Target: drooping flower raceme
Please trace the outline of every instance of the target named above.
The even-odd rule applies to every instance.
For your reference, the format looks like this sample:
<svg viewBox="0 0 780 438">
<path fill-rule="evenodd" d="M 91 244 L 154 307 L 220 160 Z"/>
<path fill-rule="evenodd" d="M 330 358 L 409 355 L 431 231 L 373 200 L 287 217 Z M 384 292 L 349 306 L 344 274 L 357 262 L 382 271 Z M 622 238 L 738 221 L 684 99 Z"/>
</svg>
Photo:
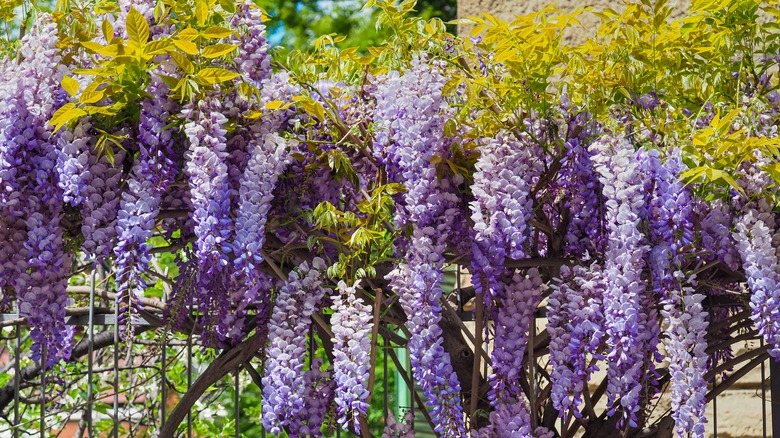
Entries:
<svg viewBox="0 0 780 438">
<path fill-rule="evenodd" d="M 693 214 L 693 202 L 689 191 L 679 179 L 679 175 L 684 168 L 678 150 L 672 151 L 665 163 L 661 163 L 659 152 L 653 150 L 642 153 L 642 164 L 647 174 L 652 177 L 654 188 L 648 195 L 651 199 L 647 208 L 649 233 L 652 245 L 649 262 L 652 274 L 653 288 L 663 304 L 662 316 L 666 327 L 666 351 L 669 359 L 670 389 L 672 397 L 672 413 L 678 435 L 683 436 L 691 434 L 696 437 L 703 437 L 704 431 L 707 383 L 704 379 L 707 369 L 708 360 L 706 335 L 707 323 L 701 303 L 705 296 L 694 291 L 682 270 L 684 261 L 684 249 L 692 244 L 694 239 Z"/>
<path fill-rule="evenodd" d="M 67 95 L 59 85 L 65 70 L 59 64 L 61 54 L 57 46 L 57 26 L 49 15 L 41 14 L 21 43 L 19 55 L 23 62 L 6 61 L 2 65 L 2 83 L 0 87 L 0 214 L 7 236 L 16 239 L 11 243 L 3 243 L 4 249 L 0 250 L 2 269 L 16 276 L 2 280 L 2 287 L 12 286 L 15 290 L 20 315 L 32 326 L 33 359 L 45 361 L 47 368 L 58 360 L 69 356 L 73 328 L 65 325 L 65 308 L 68 303 L 67 290 L 71 259 L 64 251 L 63 232 L 60 225 L 63 217 L 63 192 L 59 185 L 56 168 L 59 157 L 58 137 L 47 124 L 54 112 L 67 101 Z"/>
<path fill-rule="evenodd" d="M 291 272 L 287 281 L 279 290 L 268 326 L 268 344 L 266 351 L 265 371 L 262 380 L 263 385 L 262 420 L 264 427 L 272 433 L 278 434 L 286 426 L 302 421 L 300 417 L 304 408 L 305 378 L 304 370 L 307 340 L 312 315 L 317 312 L 325 293 L 321 271 L 327 267 L 321 258 L 315 258 L 310 268 L 305 261 L 299 266 L 297 272 Z"/>
<path fill-rule="evenodd" d="M 366 414 L 369 406 L 368 401 L 369 390 L 367 386 L 369 378 L 371 344 L 369 336 L 373 328 L 371 307 L 356 296 L 356 289 L 360 283 L 348 287 L 344 281 L 340 281 L 338 285 L 339 294 L 334 297 L 332 308 L 336 311 L 331 318 L 332 329 L 334 334 L 333 344 L 334 364 L 334 377 L 337 387 L 335 400 L 338 407 L 339 423 L 346 427 L 351 420 L 355 430 L 359 434 L 360 428 L 357 416 Z"/>
<path fill-rule="evenodd" d="M 773 244 L 773 233 L 757 210 L 749 208 L 740 216 L 735 218 L 736 232 L 734 236 L 747 279 L 747 283 L 752 293 L 750 304 L 752 309 L 751 316 L 756 327 L 769 345 L 769 353 L 775 358 L 780 358 L 780 266 L 778 262 L 777 250 Z"/>
<path fill-rule="evenodd" d="M 186 164 L 186 169 L 193 208 L 194 231 L 197 238 L 195 243 L 196 253 L 201 265 L 196 295 L 197 307 L 204 316 L 199 320 L 206 345 L 216 346 L 221 343 L 230 329 L 227 324 L 230 303 L 229 294 L 225 289 L 227 281 L 223 281 L 223 275 L 229 275 L 226 269 L 230 262 L 228 255 L 231 251 L 230 244 L 233 223 L 230 214 L 230 189 L 228 177 L 225 125 L 228 119 L 220 112 L 221 105 L 215 96 L 197 102 L 197 107 L 187 107 L 181 112 L 188 121 L 185 125 L 185 132 L 190 144 Z"/>
<path fill-rule="evenodd" d="M 487 139 L 485 144 L 480 150 L 480 156 L 477 161 L 471 187 L 474 199 L 470 204 L 471 218 L 474 223 L 474 241 L 472 248 L 475 280 L 474 284 L 478 294 L 485 294 L 486 303 L 490 304 L 500 294 L 498 278 L 505 270 L 503 266 L 506 257 L 517 260 L 524 256 L 523 246 L 530 232 L 528 225 L 533 209 L 533 200 L 530 193 L 536 180 L 543 170 L 543 163 L 539 158 L 541 150 L 530 138 L 516 139 L 513 134 L 502 132 L 494 139 Z"/>
<path fill-rule="evenodd" d="M 389 180 L 403 183 L 407 189 L 403 196 L 403 204 L 397 208 L 395 220 L 399 225 L 413 224 L 414 228 L 406 258 L 406 263 L 401 263 L 387 276 L 407 316 L 407 326 L 411 334 L 408 344 L 413 374 L 433 408 L 431 412 L 436 432 L 447 437 L 463 437 L 465 432 L 460 395 L 460 386 L 451 364 L 450 358 L 442 346 L 442 331 L 438 324 L 441 319 L 441 288 L 445 249 L 458 211 L 459 198 L 454 192 L 453 180 L 447 177 L 439 179 L 433 157 L 448 157 L 451 140 L 444 135 L 444 125 L 451 111 L 440 93 L 446 80 L 438 65 L 430 66 L 425 60 L 415 59 L 412 68 L 402 75 L 391 72 L 377 87 L 376 121 L 377 126 L 374 153 L 379 162 L 385 163 Z"/>
<path fill-rule="evenodd" d="M 322 359 L 318 358 L 312 359 L 311 368 L 304 373 L 304 407 L 297 416 L 292 418 L 289 428 L 291 437 L 322 437 L 321 429 L 326 415 L 333 399 L 334 387 L 334 381 L 330 379 L 330 373 L 320 369 L 322 365 Z"/>
<path fill-rule="evenodd" d="M 605 286 L 601 267 L 595 262 L 588 266 L 562 267 L 561 274 L 563 281 L 554 287 L 548 303 L 548 323 L 547 327 L 550 337 L 551 391 L 550 395 L 553 405 L 565 420 L 571 411 L 575 417 L 581 417 L 580 409 L 583 403 L 583 391 L 590 377 L 598 368 L 591 359 L 604 359 L 598 351 L 604 340 L 604 329 L 603 298 Z"/>
<path fill-rule="evenodd" d="M 526 406 L 527 400 L 519 384 L 523 371 L 524 358 L 528 345 L 529 335 L 537 308 L 542 299 L 543 283 L 537 268 L 530 268 L 525 276 L 518 273 L 505 283 L 494 325 L 495 334 L 493 351 L 491 352 L 493 373 L 489 377 L 491 388 L 488 394 L 489 401 L 496 409 L 496 415 L 491 417 L 491 424 L 495 429 L 497 436 L 529 436 L 531 429 L 530 415 Z M 526 428 L 529 432 L 519 435 L 518 431 Z"/>
<path fill-rule="evenodd" d="M 127 189 L 122 195 L 116 226 L 118 241 L 114 249 L 116 256 L 116 269 L 117 299 L 121 321 L 129 314 L 130 318 L 142 309 L 140 298 L 143 296 L 146 285 L 143 275 L 150 261 L 148 240 L 152 237 L 152 233 L 159 210 L 160 194 L 154 190 L 150 166 L 150 157 L 142 144 L 141 156 L 134 165 L 127 183 Z M 132 330 L 125 330 L 126 337 L 132 335 Z"/>
<path fill-rule="evenodd" d="M 261 82 L 270 76 L 271 70 L 271 59 L 268 53 L 269 48 L 265 34 L 266 29 L 260 9 L 256 7 L 252 1 L 243 0 L 236 3 L 236 11 L 230 22 L 231 28 L 236 30 L 239 36 L 233 37 L 231 42 L 238 45 L 238 52 L 233 59 L 236 65 L 237 71 L 244 75 L 244 79 L 252 85 L 259 87 Z"/>
<path fill-rule="evenodd" d="M 645 181 L 633 145 L 624 138 L 611 138 L 607 137 L 594 142 L 590 147 L 596 169 L 599 174 L 605 200 L 605 220 L 609 237 L 605 257 L 604 276 L 606 287 L 603 301 L 606 321 L 608 370 L 607 402 L 610 414 L 620 409 L 622 413 L 621 425 L 627 420 L 630 426 L 636 427 L 640 401 L 649 376 L 654 374 L 654 358 L 657 351 L 658 327 L 648 310 L 652 308 L 643 275 L 649 250 L 645 237 L 640 230 L 641 213 L 645 207 L 644 192 Z"/>
</svg>

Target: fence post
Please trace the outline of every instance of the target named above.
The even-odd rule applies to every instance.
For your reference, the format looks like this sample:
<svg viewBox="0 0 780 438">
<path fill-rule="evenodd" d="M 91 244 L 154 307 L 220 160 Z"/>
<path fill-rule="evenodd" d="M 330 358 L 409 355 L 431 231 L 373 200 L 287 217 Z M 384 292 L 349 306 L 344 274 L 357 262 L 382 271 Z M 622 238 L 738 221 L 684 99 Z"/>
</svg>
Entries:
<svg viewBox="0 0 780 438">
<path fill-rule="evenodd" d="M 780 437 L 780 361 L 774 359 L 770 359 L 770 378 L 771 390 L 770 397 L 771 401 L 772 423 L 772 437 Z"/>
</svg>

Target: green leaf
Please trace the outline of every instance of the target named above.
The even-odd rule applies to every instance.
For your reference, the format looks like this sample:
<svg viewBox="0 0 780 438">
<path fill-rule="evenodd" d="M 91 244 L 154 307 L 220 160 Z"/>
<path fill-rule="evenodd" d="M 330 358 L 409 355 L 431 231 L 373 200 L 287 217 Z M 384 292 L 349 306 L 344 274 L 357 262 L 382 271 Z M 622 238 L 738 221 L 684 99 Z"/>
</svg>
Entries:
<svg viewBox="0 0 780 438">
<path fill-rule="evenodd" d="M 126 21 L 127 32 L 130 39 L 133 42 L 139 47 L 143 47 L 149 39 L 149 27 L 145 18 L 132 6 L 127 16 Z"/>
<path fill-rule="evenodd" d="M 195 15 L 197 19 L 199 25 L 204 26 L 208 18 L 209 12 L 208 4 L 206 0 L 198 0 L 196 6 L 195 11 Z"/>
<path fill-rule="evenodd" d="M 281 108 L 283 104 L 283 102 L 279 100 L 275 100 L 265 104 L 264 106 L 266 109 L 275 110 Z"/>
<path fill-rule="evenodd" d="M 79 97 L 79 102 L 87 104 L 95 103 L 101 100 L 105 94 L 103 89 L 99 91 L 86 91 Z"/>
<path fill-rule="evenodd" d="M 169 54 L 177 64 L 186 74 L 190 74 L 194 73 L 194 66 L 186 56 L 177 52 L 173 52 Z"/>
<path fill-rule="evenodd" d="M 108 19 L 104 19 L 102 25 L 102 30 L 105 41 L 109 43 L 113 40 L 114 36 L 114 28 L 112 24 Z"/>
<path fill-rule="evenodd" d="M 232 30 L 228 28 L 216 26 L 212 26 L 205 30 L 200 33 L 201 36 L 208 39 L 216 38 L 216 39 L 229 37 L 233 34 Z"/>
<path fill-rule="evenodd" d="M 191 41 L 195 40 L 198 36 L 198 32 L 194 29 L 189 27 L 180 32 L 180 33 L 176 35 L 175 39 L 183 41 Z"/>
<path fill-rule="evenodd" d="M 71 77 L 64 75 L 61 84 L 63 88 L 69 95 L 74 96 L 78 93 L 79 87 L 79 83 Z"/>
<path fill-rule="evenodd" d="M 197 76 L 202 79 L 209 84 L 216 84 L 234 79 L 240 76 L 239 74 L 230 71 L 222 68 L 205 68 L 198 72 Z"/>
<path fill-rule="evenodd" d="M 144 54 L 149 55 L 156 55 L 168 53 L 172 50 L 173 46 L 172 42 L 167 39 L 158 40 L 152 41 L 146 46 L 144 50 Z"/>
<path fill-rule="evenodd" d="M 76 118 L 87 114 L 84 110 L 77 108 L 75 103 L 68 103 L 59 108 L 53 115 L 49 122 L 49 124 L 54 126 L 54 132 L 58 131 L 63 125 Z"/>
<path fill-rule="evenodd" d="M 211 59 L 219 57 L 229 53 L 233 51 L 237 46 L 236 44 L 216 44 L 203 48 L 201 54 L 203 57 Z"/>
<path fill-rule="evenodd" d="M 188 54 L 192 55 L 196 55 L 198 52 L 197 47 L 194 43 L 187 41 L 178 39 L 174 39 L 173 42 L 179 49 Z"/>
</svg>

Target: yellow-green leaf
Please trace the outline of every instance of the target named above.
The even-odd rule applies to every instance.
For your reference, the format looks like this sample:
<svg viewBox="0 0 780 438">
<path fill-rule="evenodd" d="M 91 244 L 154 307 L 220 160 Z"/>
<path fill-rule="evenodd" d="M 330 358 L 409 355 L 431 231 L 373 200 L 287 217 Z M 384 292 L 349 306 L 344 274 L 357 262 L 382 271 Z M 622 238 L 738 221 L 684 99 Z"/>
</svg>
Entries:
<svg viewBox="0 0 780 438">
<path fill-rule="evenodd" d="M 108 19 L 104 19 L 102 25 L 102 31 L 106 42 L 111 42 L 114 37 L 114 28 L 112 24 Z"/>
<path fill-rule="evenodd" d="M 222 68 L 206 68 L 199 71 L 197 76 L 209 84 L 216 84 L 234 79 L 240 76 L 239 74 L 230 71 Z"/>
<path fill-rule="evenodd" d="M 179 40 L 186 41 L 191 41 L 195 40 L 198 36 L 198 32 L 194 29 L 188 27 L 180 32 L 175 38 Z"/>
<path fill-rule="evenodd" d="M 103 89 L 99 91 L 86 91 L 82 93 L 78 102 L 88 104 L 95 103 L 99 101 L 104 98 L 105 93 Z"/>
<path fill-rule="evenodd" d="M 160 40 L 156 40 L 151 42 L 146 46 L 144 50 L 144 54 L 149 55 L 155 55 L 167 53 L 171 51 L 173 47 L 173 45 L 171 41 L 167 39 Z"/>
<path fill-rule="evenodd" d="M 67 93 L 74 97 L 78 92 L 79 88 L 79 83 L 71 77 L 64 75 L 61 84 L 63 88 Z"/>
<path fill-rule="evenodd" d="M 194 55 L 198 53 L 197 47 L 194 43 L 187 41 L 177 39 L 173 40 L 173 41 L 176 46 L 177 47 L 184 52 L 188 54 Z"/>
<path fill-rule="evenodd" d="M 212 26 L 200 33 L 200 35 L 205 38 L 225 38 L 233 34 L 232 30 L 224 27 Z"/>
<path fill-rule="evenodd" d="M 49 122 L 49 124 L 54 126 L 54 132 L 58 131 L 62 126 L 75 118 L 88 114 L 80 108 L 77 108 L 75 103 L 69 103 L 64 105 L 55 112 Z"/>
<path fill-rule="evenodd" d="M 176 52 L 172 52 L 170 55 L 181 69 L 187 74 L 192 74 L 194 71 L 194 67 L 188 58 L 180 53 Z"/>
<path fill-rule="evenodd" d="M 201 55 L 206 58 L 213 59 L 222 56 L 231 52 L 238 46 L 234 44 L 216 44 L 203 48 Z"/>
<path fill-rule="evenodd" d="M 199 25 L 204 26 L 208 18 L 209 13 L 208 4 L 206 0 L 198 0 L 196 5 L 195 12 L 196 17 Z"/>
<path fill-rule="evenodd" d="M 283 102 L 279 100 L 275 100 L 265 104 L 264 107 L 271 110 L 276 110 L 282 107 L 283 103 Z"/>
<path fill-rule="evenodd" d="M 139 47 L 143 47 L 149 38 L 149 27 L 145 18 L 132 6 L 131 9 L 126 18 L 126 23 L 127 33 L 131 41 L 135 43 Z"/>
</svg>

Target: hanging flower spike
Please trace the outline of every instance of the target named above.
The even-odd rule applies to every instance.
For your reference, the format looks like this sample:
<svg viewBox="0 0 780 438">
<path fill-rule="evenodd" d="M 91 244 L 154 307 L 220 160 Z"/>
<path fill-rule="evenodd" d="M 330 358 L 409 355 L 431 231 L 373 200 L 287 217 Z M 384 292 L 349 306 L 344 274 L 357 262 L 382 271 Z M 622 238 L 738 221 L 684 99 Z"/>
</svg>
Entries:
<svg viewBox="0 0 780 438">
<path fill-rule="evenodd" d="M 305 261 L 298 268 L 298 272 L 291 272 L 287 281 L 279 290 L 268 326 L 268 345 L 266 349 L 265 373 L 262 379 L 263 387 L 262 416 L 263 426 L 271 433 L 278 434 L 286 427 L 294 423 L 301 424 L 305 402 L 304 398 L 305 388 L 304 367 L 307 353 L 306 346 L 312 315 L 317 312 L 326 292 L 322 285 L 322 272 L 327 266 L 321 258 L 314 258 L 311 269 Z M 315 421 L 307 421 L 306 424 L 312 425 Z"/>
<path fill-rule="evenodd" d="M 649 248 L 639 228 L 641 220 L 640 215 L 644 208 L 644 178 L 632 144 L 625 139 L 607 137 L 597 141 L 590 146 L 605 198 L 605 220 L 609 236 L 605 257 L 604 275 L 607 288 L 604 295 L 604 304 L 606 321 L 608 370 L 607 402 L 610 416 L 619 409 L 623 414 L 618 426 L 622 427 L 627 421 L 629 426 L 637 428 L 637 414 L 640 408 L 640 401 L 649 376 L 655 374 L 655 367 L 651 359 L 655 357 L 658 345 L 650 340 L 659 338 L 655 331 L 657 324 L 647 312 L 652 308 L 652 303 L 648 301 L 646 285 L 642 277 Z"/>
<path fill-rule="evenodd" d="M 334 297 L 332 307 L 335 312 L 331 318 L 333 334 L 334 376 L 337 386 L 335 401 L 338 407 L 339 418 L 338 422 L 346 429 L 351 421 L 353 425 L 355 432 L 360 433 L 359 415 L 367 415 L 369 404 L 367 400 L 369 393 L 367 386 L 369 375 L 371 346 L 370 335 L 373 326 L 372 321 L 372 309 L 356 296 L 356 290 L 359 286 L 359 281 L 349 288 L 343 280 L 338 283 L 338 294 Z"/>
</svg>

